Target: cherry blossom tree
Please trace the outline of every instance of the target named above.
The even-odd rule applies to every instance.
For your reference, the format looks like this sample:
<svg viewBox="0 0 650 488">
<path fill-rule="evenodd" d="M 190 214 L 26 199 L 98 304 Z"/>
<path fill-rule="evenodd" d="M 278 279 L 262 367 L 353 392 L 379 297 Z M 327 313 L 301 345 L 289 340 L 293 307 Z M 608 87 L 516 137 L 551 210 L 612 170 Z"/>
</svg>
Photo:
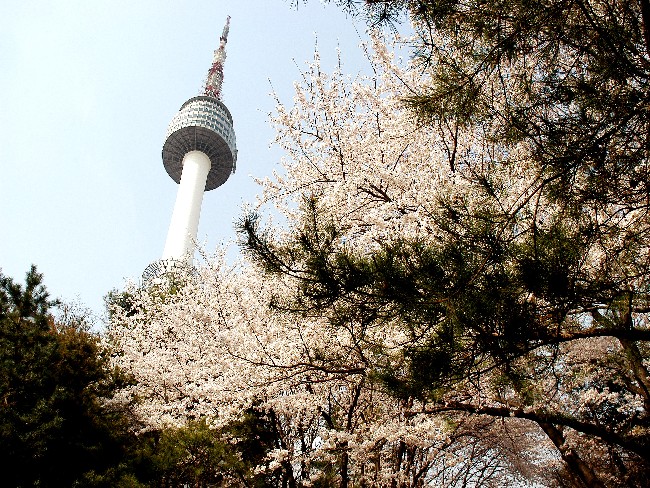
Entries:
<svg viewBox="0 0 650 488">
<path fill-rule="evenodd" d="M 164 287 L 128 290 L 131 307 L 115 307 L 109 337 L 116 354 L 115 362 L 132 373 L 138 383 L 122 392 L 125 401 L 137 398 L 138 417 L 152 429 L 179 428 L 189 421 L 208 419 L 215 430 L 234 423 L 252 407 L 265 415 L 273 425 L 276 443 L 257 468 L 257 473 L 280 473 L 277 483 L 298 486 L 322 482 L 346 486 L 352 482 L 375 486 L 420 486 L 428 481 L 450 479 L 448 486 L 456 486 L 464 478 L 494 480 L 513 475 L 511 445 L 481 442 L 484 436 L 471 419 L 456 423 L 449 418 L 411 414 L 416 401 L 393 398 L 371 373 L 372 352 L 365 341 L 383 341 L 388 331 L 351 323 L 347 330 L 337 330 L 317 314 L 297 317 L 294 313 L 268 307 L 292 280 L 263 278 L 253 266 L 230 268 L 222 262 L 201 268 L 199 276 L 171 294 Z"/>
<path fill-rule="evenodd" d="M 429 58 L 418 69 L 402 69 L 390 62 L 389 51 L 377 45 L 376 77 L 378 100 L 356 83 L 346 84 L 338 73 L 327 79 L 316 62 L 298 90 L 293 108 L 278 107 L 278 141 L 292 157 L 285 162 L 286 174 L 266 183 L 265 198 L 284 210 L 291 225 L 289 231 L 265 231 L 255 214 L 243 221 L 242 230 L 250 254 L 270 272 L 294 278 L 296 290 L 282 306 L 301 313 L 317 310 L 339 329 L 351 321 L 399 331 L 397 343 L 369 342 L 368 348 L 378 352 L 374 371 L 399 398 L 423 398 L 432 403 L 420 410 L 434 415 L 456 411 L 476 416 L 527 419 L 554 444 L 569 477 L 586 486 L 639 484 L 648 465 L 647 406 L 647 249 L 640 239 L 647 234 L 647 189 L 639 188 L 636 175 L 645 173 L 647 152 L 635 129 L 644 125 L 639 111 L 617 120 L 605 99 L 597 103 L 584 92 L 572 103 L 543 97 L 557 74 L 560 86 L 579 82 L 601 83 L 604 75 L 580 46 L 566 47 L 550 60 L 545 49 L 492 59 L 488 49 L 493 39 L 461 38 L 454 30 L 424 25 Z M 588 145 L 604 127 L 609 127 L 600 154 Z M 525 132 L 513 117 L 516 111 L 529 117 L 531 132 Z M 555 137 L 573 137 L 584 159 Z M 637 88 L 613 85 L 616 96 L 625 97 Z M 593 116 L 580 131 L 575 122 L 587 112 Z M 477 60 L 487 51 L 484 70 Z M 468 78 L 444 78 L 451 72 Z M 470 15 L 459 7 L 453 15 Z M 460 83 L 457 95 L 450 82 Z"/>
<path fill-rule="evenodd" d="M 498 115 L 538 85 L 523 82 L 540 78 L 542 64 L 536 56 L 502 58 L 498 69 L 477 71 L 471 86 L 478 87 L 473 99 L 467 90 L 448 101 L 456 116 L 442 117 L 441 63 L 470 70 L 467 53 L 457 49 L 458 39 L 424 25 L 432 49 L 426 64 L 395 61 L 390 47 L 377 37 L 367 49 L 372 76 L 348 78 L 340 65 L 331 75 L 322 71 L 318 53 L 296 85 L 293 105 L 278 104 L 272 119 L 285 154 L 280 171 L 264 182 L 259 211 L 242 219 L 241 235 L 248 258 L 229 268 L 222 255 L 208 261 L 185 286 L 129 289 L 129 306 L 113 309 L 109 338 L 116 353 L 115 362 L 133 373 L 139 383 L 122 394 L 139 398 L 140 416 L 154 428 L 206 417 L 218 429 L 253 406 L 273 420 L 278 442 L 257 469 L 282 472 L 283 485 L 452 486 L 503 484 L 520 477 L 541 482 L 597 486 L 639 483 L 647 468 L 647 415 L 648 409 L 646 261 L 646 211 L 639 192 L 624 193 L 619 200 L 592 198 L 582 191 L 594 182 L 588 170 L 572 173 L 542 163 L 535 139 L 513 136 Z M 264 212 L 270 208 L 287 218 L 284 227 L 264 224 Z M 540 107 L 536 114 L 550 122 L 563 114 Z M 434 103 L 441 103 L 415 116 L 412 107 Z M 606 186 L 607 199 L 616 195 L 611 186 Z"/>
</svg>

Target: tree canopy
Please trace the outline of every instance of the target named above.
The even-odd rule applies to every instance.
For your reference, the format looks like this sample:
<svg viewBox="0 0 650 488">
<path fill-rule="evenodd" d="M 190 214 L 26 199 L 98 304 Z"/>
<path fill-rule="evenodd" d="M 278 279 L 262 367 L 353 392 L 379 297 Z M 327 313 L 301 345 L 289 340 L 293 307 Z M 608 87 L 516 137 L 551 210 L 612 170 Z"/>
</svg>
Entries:
<svg viewBox="0 0 650 488">
<path fill-rule="evenodd" d="M 3 460 L 3 482 L 9 486 L 72 486 L 91 476 L 100 475 L 119 464 L 128 444 L 127 433 L 128 417 L 124 407 L 108 402 L 115 392 L 126 384 L 126 379 L 109 365 L 109 357 L 100 344 L 98 338 L 89 332 L 83 318 L 68 314 L 65 322 L 55 322 L 51 310 L 58 303 L 51 299 L 42 282 L 42 277 L 33 266 L 26 276 L 24 287 L 0 273 L 0 454 Z"/>
<path fill-rule="evenodd" d="M 649 297 L 648 74 L 649 65 L 648 2 L 592 0 L 502 1 L 341 1 L 335 3 L 365 15 L 374 26 L 410 18 L 416 37 L 395 40 L 412 48 L 412 60 L 396 60 L 389 41 L 375 33 L 367 48 L 370 76 L 346 77 L 342 61 L 332 74 L 321 69 L 319 52 L 302 75 L 292 106 L 279 102 L 271 120 L 277 131 L 276 142 L 286 153 L 281 172 L 263 181 L 262 209 L 241 219 L 240 234 L 247 259 L 231 267 L 219 256 L 171 294 L 152 289 L 129 289 L 129 307 L 113 309 L 109 338 L 116 351 L 115 360 L 139 381 L 123 392 L 138 398 L 137 414 L 154 429 L 208 418 L 212 430 L 225 429 L 252 408 L 272 433 L 254 468 L 277 486 L 454 486 L 508 484 L 527 481 L 548 486 L 640 486 L 647 477 L 650 459 Z M 286 217 L 287 226 L 269 226 L 263 213 L 269 207 Z"/>
<path fill-rule="evenodd" d="M 372 22 L 387 23 L 406 12 L 415 23 L 414 64 L 419 80 L 388 69 L 402 84 L 401 103 L 417 117 L 417 125 L 399 122 L 401 130 L 425 132 L 437 169 L 415 151 L 412 143 L 391 133 L 391 125 L 378 110 L 374 137 L 394 137 L 388 149 L 362 155 L 393 174 L 354 171 L 359 158 L 343 167 L 347 141 L 337 132 L 350 129 L 343 117 L 319 118 L 319 106 L 303 107 L 303 121 L 324 121 L 311 131 L 305 123 L 287 145 L 297 161 L 290 171 L 305 196 L 293 233 L 274 240 L 261 230 L 255 215 L 244 220 L 241 230 L 250 253 L 270 272 L 293 276 L 298 290 L 284 306 L 302 313 L 319 308 L 340 328 L 354 319 L 371 325 L 398 322 L 409 338 L 401 349 L 405 365 L 377 365 L 377 374 L 397 396 L 422 398 L 431 403 L 422 410 L 433 413 L 454 411 L 480 415 L 523 418 L 535 422 L 555 445 L 578 484 L 639 483 L 648 463 L 648 293 L 648 72 L 650 57 L 648 2 L 560 1 L 541 2 L 367 1 L 362 7 Z M 315 166 L 315 149 L 326 145 L 341 156 L 307 178 L 298 164 Z M 437 179 L 438 190 L 423 196 L 426 178 Z M 335 187 L 345 187 L 346 200 L 331 197 Z M 360 148 L 373 135 L 358 135 Z M 383 222 L 370 219 L 381 207 Z M 353 8 L 355 2 L 339 2 Z"/>
</svg>

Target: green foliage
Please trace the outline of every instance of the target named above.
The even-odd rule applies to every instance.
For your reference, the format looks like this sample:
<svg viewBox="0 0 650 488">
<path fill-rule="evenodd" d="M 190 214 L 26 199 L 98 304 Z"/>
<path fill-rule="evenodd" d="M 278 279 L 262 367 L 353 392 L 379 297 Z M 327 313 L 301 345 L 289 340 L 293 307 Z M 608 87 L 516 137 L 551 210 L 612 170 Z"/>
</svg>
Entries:
<svg viewBox="0 0 650 488">
<path fill-rule="evenodd" d="M 190 422 L 180 427 L 148 432 L 140 435 L 125 460 L 126 464 L 120 479 L 124 486 L 147 487 L 167 486 L 171 487 L 192 486 L 240 486 L 255 487 L 278 486 L 281 471 L 267 473 L 255 471 L 258 465 L 264 466 L 265 456 L 277 444 L 277 434 L 268 416 L 252 407 L 243 414 L 241 419 L 219 428 L 211 427 L 206 419 Z"/>
<path fill-rule="evenodd" d="M 137 314 L 140 311 L 132 294 L 114 289 L 110 291 L 104 298 L 105 306 L 110 318 L 116 309 L 121 309 L 127 317 Z"/>
<path fill-rule="evenodd" d="M 278 436 L 272 414 L 260 411 L 256 407 L 252 407 L 242 414 L 242 418 L 226 426 L 223 431 L 236 450 L 248 472 L 253 486 L 269 486 L 271 479 L 277 478 L 277 473 L 266 476 L 251 476 L 256 466 L 263 465 L 267 453 L 278 445 Z"/>
<path fill-rule="evenodd" d="M 24 288 L 10 278 L 0 275 L 0 455 L 4 461 L 3 481 L 9 486 L 71 486 L 83 479 L 84 473 L 103 472 L 118 462 L 122 455 L 128 421 L 127 413 L 120 406 L 110 406 L 105 401 L 127 380 L 119 371 L 109 368 L 107 354 L 99 344 L 98 339 L 77 324 L 57 325 L 49 313 L 55 302 L 50 300 L 39 273 L 33 266 L 27 274 Z"/>
<path fill-rule="evenodd" d="M 152 486 L 163 483 L 169 486 L 181 486 L 185 484 L 198 484 L 202 485 L 222 483 L 228 475 L 235 475 L 242 471 L 242 463 L 225 442 L 220 439 L 218 434 L 203 421 L 190 423 L 180 428 L 173 428 L 148 434 L 143 437 L 136 464 L 136 472 L 141 480 Z"/>
</svg>

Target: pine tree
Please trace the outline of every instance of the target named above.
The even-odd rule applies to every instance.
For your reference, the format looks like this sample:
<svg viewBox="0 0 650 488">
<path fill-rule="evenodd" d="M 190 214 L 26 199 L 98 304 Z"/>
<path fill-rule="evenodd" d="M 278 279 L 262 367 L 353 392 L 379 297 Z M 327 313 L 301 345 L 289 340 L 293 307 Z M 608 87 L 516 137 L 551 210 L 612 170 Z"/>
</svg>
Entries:
<svg viewBox="0 0 650 488">
<path fill-rule="evenodd" d="M 411 187 L 427 185 L 417 165 L 434 165 L 429 161 L 405 162 L 416 151 L 405 141 L 400 158 L 381 151 L 381 164 L 398 168 L 393 175 L 355 174 L 349 166 L 341 176 L 349 182 L 347 198 L 366 211 L 353 214 L 363 226 L 339 210 L 326 188 L 339 184 L 335 177 L 348 148 L 326 137 L 342 122 L 323 123 L 318 117 L 305 118 L 292 145 L 318 160 L 311 147 L 331 147 L 341 156 L 319 167 L 322 177 L 293 182 L 296 172 L 284 179 L 297 188 L 310 188 L 290 232 L 277 241 L 259 226 L 256 216 L 247 217 L 241 226 L 246 248 L 269 272 L 290 275 L 296 282 L 296 294 L 281 306 L 302 313 L 321 309 L 338 328 L 354 321 L 378 325 L 399 322 L 409 339 L 401 350 L 404 364 L 378 365 L 376 373 L 398 397 L 425 399 L 430 413 L 463 412 L 468 415 L 524 418 L 538 426 L 558 449 L 568 473 L 578 484 L 593 486 L 641 483 L 650 463 L 648 341 L 648 257 L 650 176 L 648 169 L 649 131 L 650 5 L 647 1 L 551 0 L 547 2 L 493 1 L 389 1 L 336 2 L 366 14 L 372 24 L 391 23 L 407 13 L 415 27 L 414 62 L 421 79 L 403 78 L 402 102 L 418 118 L 418 131 L 428 134 L 431 148 L 442 147 L 435 156 L 454 182 L 439 193 L 413 198 Z M 375 229 L 368 216 L 374 205 L 394 208 Z M 388 123 L 377 110 L 377 133 L 384 132 Z M 420 221 L 417 233 L 410 228 L 409 214 Z M 313 114 L 326 108 L 310 101 Z M 349 209 L 354 206 L 340 197 L 339 206 Z"/>
<path fill-rule="evenodd" d="M 106 402 L 127 379 L 108 366 L 108 354 L 100 346 L 98 338 L 90 333 L 82 322 L 56 323 L 51 310 L 58 302 L 50 299 L 40 275 L 33 266 L 27 274 L 24 287 L 5 276 L 0 275 L 0 454 L 3 460 L 3 482 L 8 486 L 71 486 L 75 483 L 88 483 L 119 464 L 129 443 L 127 410 L 117 404 L 110 406 Z"/>
</svg>

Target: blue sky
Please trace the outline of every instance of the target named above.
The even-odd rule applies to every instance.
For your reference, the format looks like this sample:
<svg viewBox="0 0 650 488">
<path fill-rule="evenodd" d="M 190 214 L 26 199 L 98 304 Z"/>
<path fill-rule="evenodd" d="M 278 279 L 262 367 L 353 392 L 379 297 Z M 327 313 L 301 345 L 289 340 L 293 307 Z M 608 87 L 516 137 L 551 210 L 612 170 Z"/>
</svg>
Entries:
<svg viewBox="0 0 650 488">
<path fill-rule="evenodd" d="M 358 44 L 365 38 L 365 24 L 346 16 L 340 9 L 314 0 L 293 10 L 288 0 L 135 1 L 117 0 L 24 1 L 4 3 L 0 17 L 0 264 L 3 273 L 21 280 L 32 262 L 38 266 L 52 295 L 86 304 L 97 312 L 102 310 L 102 297 L 113 288 L 121 288 L 127 278 L 137 279 L 149 262 L 161 257 L 177 188 L 162 166 L 161 152 L 166 125 L 185 100 L 196 95 L 207 72 L 227 15 L 232 17 L 225 74 L 223 99 L 233 115 L 239 152 L 236 173 L 221 187 L 205 194 L 198 236 L 208 251 L 234 238 L 233 222 L 239 218 L 243 204 L 254 201 L 259 190 L 252 178 L 271 174 L 282 154 L 269 146 L 274 134 L 268 123 L 268 114 L 274 107 L 269 80 L 284 102 L 291 103 L 293 82 L 313 54 L 316 38 L 325 68 L 336 63 L 336 46 L 341 46 L 345 71 L 352 74 L 369 69 Z"/>
</svg>

